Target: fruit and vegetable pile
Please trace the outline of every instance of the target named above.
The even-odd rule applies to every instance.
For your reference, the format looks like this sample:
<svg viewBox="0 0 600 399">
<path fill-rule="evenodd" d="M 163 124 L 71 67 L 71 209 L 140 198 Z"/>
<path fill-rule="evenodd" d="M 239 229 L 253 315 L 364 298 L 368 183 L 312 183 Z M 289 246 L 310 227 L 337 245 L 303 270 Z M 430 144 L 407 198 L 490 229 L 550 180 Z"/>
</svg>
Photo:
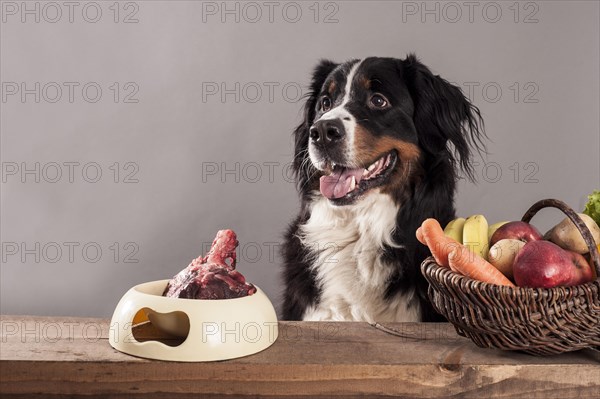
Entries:
<svg viewBox="0 0 600 399">
<path fill-rule="evenodd" d="M 589 253 L 590 250 L 579 230 L 568 217 L 563 220 L 543 235 L 531 224 L 521 221 L 502 222 L 489 225 L 484 215 L 474 215 L 467 218 L 458 218 L 452 221 L 443 229 L 436 219 L 426 219 L 416 231 L 417 239 L 429 248 L 437 263 L 467 277 L 488 283 L 507 286 L 546 288 L 584 284 L 597 278 L 595 269 Z M 596 191 L 588 197 L 588 202 L 583 212 L 578 214 L 589 230 L 596 246 L 600 252 L 600 191 Z"/>
</svg>

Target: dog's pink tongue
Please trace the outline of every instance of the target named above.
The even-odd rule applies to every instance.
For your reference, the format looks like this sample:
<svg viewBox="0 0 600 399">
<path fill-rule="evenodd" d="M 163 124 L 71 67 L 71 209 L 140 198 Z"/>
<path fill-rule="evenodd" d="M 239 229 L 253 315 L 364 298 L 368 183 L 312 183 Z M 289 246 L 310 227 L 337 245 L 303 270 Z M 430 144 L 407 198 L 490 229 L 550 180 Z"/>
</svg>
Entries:
<svg viewBox="0 0 600 399">
<path fill-rule="evenodd" d="M 350 192 L 352 176 L 354 176 L 356 180 L 356 184 L 359 184 L 364 171 L 362 168 L 354 169 L 343 168 L 335 171 L 330 175 L 320 177 L 320 191 L 326 198 L 330 199 L 341 198 Z"/>
</svg>

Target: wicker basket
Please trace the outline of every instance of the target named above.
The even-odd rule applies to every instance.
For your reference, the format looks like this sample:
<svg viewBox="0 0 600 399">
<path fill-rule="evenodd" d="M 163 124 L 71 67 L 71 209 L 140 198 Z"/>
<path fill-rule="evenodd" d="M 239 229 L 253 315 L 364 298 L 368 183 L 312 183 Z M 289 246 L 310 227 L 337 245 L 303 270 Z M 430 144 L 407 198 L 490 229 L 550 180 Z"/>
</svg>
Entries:
<svg viewBox="0 0 600 399">
<path fill-rule="evenodd" d="M 481 282 L 465 277 L 437 264 L 431 256 L 421 264 L 421 271 L 429 283 L 428 295 L 436 310 L 447 318 L 455 327 L 458 334 L 470 338 L 477 346 L 497 348 L 507 350 L 518 350 L 537 355 L 549 355 L 600 346 L 600 259 L 591 234 L 577 213 L 562 201 L 548 199 L 537 202 L 526 213 L 521 220 L 528 222 L 541 208 L 552 207 L 560 209 L 575 223 L 588 244 L 592 261 L 595 266 L 598 278 L 594 281 L 581 285 L 568 287 L 542 288 L 508 287 Z"/>
</svg>

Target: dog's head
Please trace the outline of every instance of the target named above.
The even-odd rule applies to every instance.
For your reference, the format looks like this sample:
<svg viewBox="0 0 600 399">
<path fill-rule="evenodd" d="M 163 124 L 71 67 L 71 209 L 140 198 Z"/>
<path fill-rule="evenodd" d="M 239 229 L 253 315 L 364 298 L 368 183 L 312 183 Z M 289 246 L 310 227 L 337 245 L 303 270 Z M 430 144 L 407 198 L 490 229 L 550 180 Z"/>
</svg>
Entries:
<svg viewBox="0 0 600 399">
<path fill-rule="evenodd" d="M 444 177 L 455 181 L 458 166 L 472 178 L 472 170 L 469 163 L 472 148 L 481 149 L 482 129 L 480 114 L 458 88 L 436 75 L 410 54 L 405 60 L 373 57 L 339 64 L 322 60 L 315 69 L 302 123 L 295 131 L 295 157 L 294 166 L 302 192 L 308 194 L 318 189 L 334 205 L 347 205 L 353 203 L 374 191 L 388 193 L 394 197 L 427 174 L 429 169 L 440 163 L 448 165 L 452 175 Z"/>
</svg>

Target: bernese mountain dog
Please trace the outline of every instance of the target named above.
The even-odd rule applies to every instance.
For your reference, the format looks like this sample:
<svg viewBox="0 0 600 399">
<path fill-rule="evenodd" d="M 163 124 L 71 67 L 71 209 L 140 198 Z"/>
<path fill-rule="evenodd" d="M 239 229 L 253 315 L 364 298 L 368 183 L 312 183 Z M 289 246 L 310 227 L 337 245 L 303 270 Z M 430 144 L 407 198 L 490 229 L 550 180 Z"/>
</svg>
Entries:
<svg viewBox="0 0 600 399">
<path fill-rule="evenodd" d="M 459 88 L 433 73 L 412 54 L 403 59 L 372 57 L 338 64 L 324 59 L 316 66 L 304 110 L 304 119 L 295 131 L 294 169 L 302 208 L 286 233 L 282 253 L 284 260 L 283 278 L 285 286 L 282 315 L 285 320 L 330 320 L 379 322 L 442 321 L 442 317 L 434 311 L 427 297 L 427 284 L 420 272 L 420 264 L 430 253 L 415 237 L 416 228 L 427 218 L 435 218 L 443 225 L 455 217 L 454 197 L 457 180 L 461 175 L 473 179 L 473 171 L 470 161 L 471 153 L 485 151 L 483 123 L 480 112 L 465 96 Z"/>
</svg>

